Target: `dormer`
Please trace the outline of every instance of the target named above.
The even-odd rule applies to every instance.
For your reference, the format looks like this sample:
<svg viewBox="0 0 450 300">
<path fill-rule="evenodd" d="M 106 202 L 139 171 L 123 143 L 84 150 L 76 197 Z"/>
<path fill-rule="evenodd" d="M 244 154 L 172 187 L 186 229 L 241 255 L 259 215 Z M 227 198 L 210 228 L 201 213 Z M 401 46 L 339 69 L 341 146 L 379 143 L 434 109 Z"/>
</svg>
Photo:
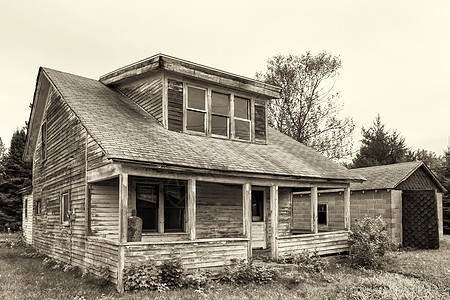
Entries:
<svg viewBox="0 0 450 300">
<path fill-rule="evenodd" d="M 217 138 L 260 143 L 267 143 L 267 100 L 280 97 L 280 88 L 255 80 L 161 54 L 159 54 L 122 68 L 102 76 L 100 80 L 103 84 L 116 89 L 125 95 L 158 120 L 166 129 L 174 131 Z"/>
</svg>

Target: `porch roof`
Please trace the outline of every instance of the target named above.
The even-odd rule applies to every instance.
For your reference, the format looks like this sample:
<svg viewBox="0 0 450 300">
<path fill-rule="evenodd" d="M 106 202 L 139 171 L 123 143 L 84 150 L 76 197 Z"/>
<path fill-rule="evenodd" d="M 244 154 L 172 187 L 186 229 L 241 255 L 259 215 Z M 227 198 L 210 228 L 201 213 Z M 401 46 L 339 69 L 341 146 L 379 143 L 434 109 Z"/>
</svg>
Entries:
<svg viewBox="0 0 450 300">
<path fill-rule="evenodd" d="M 192 135 L 167 130 L 152 116 L 138 107 L 135 103 L 114 89 L 107 86 L 98 81 L 42 67 L 42 71 L 60 94 L 64 100 L 78 117 L 88 132 L 104 151 L 108 158 L 172 165 L 214 170 L 304 177 L 343 180 L 361 180 L 361 176 L 336 163 L 304 145 L 294 140 L 272 128 L 268 129 L 268 141 L 265 145 Z"/>
</svg>

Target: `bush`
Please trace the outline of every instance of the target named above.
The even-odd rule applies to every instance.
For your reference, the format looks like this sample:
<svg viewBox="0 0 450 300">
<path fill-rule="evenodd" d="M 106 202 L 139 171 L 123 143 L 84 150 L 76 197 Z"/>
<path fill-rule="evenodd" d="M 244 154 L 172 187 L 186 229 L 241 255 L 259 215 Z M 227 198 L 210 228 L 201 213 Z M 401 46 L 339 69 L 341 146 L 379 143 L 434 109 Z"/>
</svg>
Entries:
<svg viewBox="0 0 450 300">
<path fill-rule="evenodd" d="M 386 229 L 386 223 L 382 220 L 381 215 L 375 218 L 367 216 L 361 220 L 357 220 L 353 227 L 350 236 L 350 259 L 353 266 L 375 269 L 383 267 L 386 263 L 385 253 L 392 248 L 392 244 Z"/>
<path fill-rule="evenodd" d="M 183 287 L 184 283 L 184 269 L 179 259 L 173 257 L 172 259 L 164 261 L 162 265 L 159 268 L 159 277 L 162 283 L 163 283 L 170 289 L 175 289 Z"/>
<path fill-rule="evenodd" d="M 295 264 L 298 266 L 298 271 L 311 274 L 316 273 L 323 273 L 326 268 L 328 267 L 329 263 L 328 261 L 320 257 L 317 253 L 317 251 L 311 251 L 305 250 L 299 253 L 290 253 L 286 254 L 283 258 L 279 259 L 278 263 Z"/>
<path fill-rule="evenodd" d="M 234 267 L 230 268 L 226 268 L 219 278 L 220 282 L 225 282 L 237 284 L 247 284 L 252 282 L 260 284 L 266 284 L 275 280 L 278 276 L 277 272 L 272 268 L 265 266 L 260 266 L 254 265 L 252 261 L 246 263 L 245 261 L 241 261 Z"/>
</svg>

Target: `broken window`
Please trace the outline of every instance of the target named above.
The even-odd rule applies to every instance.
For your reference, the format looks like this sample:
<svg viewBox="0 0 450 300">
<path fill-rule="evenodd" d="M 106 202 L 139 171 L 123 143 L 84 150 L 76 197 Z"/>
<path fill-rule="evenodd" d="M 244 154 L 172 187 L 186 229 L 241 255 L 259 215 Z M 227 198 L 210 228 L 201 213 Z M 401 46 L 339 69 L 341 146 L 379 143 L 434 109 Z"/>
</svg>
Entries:
<svg viewBox="0 0 450 300">
<path fill-rule="evenodd" d="M 143 221 L 142 229 L 145 231 L 158 231 L 158 215 L 159 201 L 158 196 L 159 192 L 158 185 L 136 185 L 136 204 L 137 216 L 141 218 Z"/>
<path fill-rule="evenodd" d="M 327 204 L 318 204 L 318 224 L 321 225 L 327 225 Z"/>
<path fill-rule="evenodd" d="M 185 186 L 170 185 L 165 186 L 164 201 L 164 232 L 184 232 L 185 224 Z"/>
</svg>

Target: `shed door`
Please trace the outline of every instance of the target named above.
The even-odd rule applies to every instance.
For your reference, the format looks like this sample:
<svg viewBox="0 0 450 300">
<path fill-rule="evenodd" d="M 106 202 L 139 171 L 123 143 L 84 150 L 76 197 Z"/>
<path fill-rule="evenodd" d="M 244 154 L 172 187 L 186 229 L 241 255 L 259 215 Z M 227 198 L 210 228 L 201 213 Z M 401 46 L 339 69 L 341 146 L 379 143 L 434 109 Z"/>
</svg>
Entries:
<svg viewBox="0 0 450 300">
<path fill-rule="evenodd" d="M 404 190 L 402 197 L 402 210 L 403 244 L 404 247 L 410 247 L 428 249 L 439 248 L 439 243 L 438 220 L 436 194 L 434 190 Z"/>
<path fill-rule="evenodd" d="M 267 218 L 265 212 L 265 190 L 252 190 L 251 196 L 252 206 L 251 204 L 252 212 L 252 249 L 264 249 L 267 247 L 266 234 L 266 227 L 267 229 L 266 220 Z"/>
</svg>

